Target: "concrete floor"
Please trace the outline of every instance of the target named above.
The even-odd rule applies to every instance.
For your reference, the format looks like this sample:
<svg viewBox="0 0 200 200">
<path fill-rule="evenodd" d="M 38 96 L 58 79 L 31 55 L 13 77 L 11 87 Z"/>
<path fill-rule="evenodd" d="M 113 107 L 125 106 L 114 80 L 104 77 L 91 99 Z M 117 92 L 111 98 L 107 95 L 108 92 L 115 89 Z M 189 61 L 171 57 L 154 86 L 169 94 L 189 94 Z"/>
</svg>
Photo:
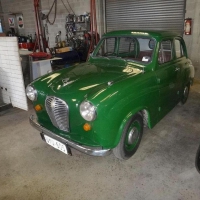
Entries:
<svg viewBox="0 0 200 200">
<path fill-rule="evenodd" d="M 137 152 L 132 158 L 127 161 L 121 161 L 117 159 L 112 155 L 105 157 L 91 157 L 73 150 L 74 156 L 70 157 L 54 149 L 43 142 L 40 138 L 38 132 L 31 127 L 28 122 L 28 116 L 34 110 L 27 112 L 14 108 L 0 114 L 0 200 L 41 200 L 79 200 L 109 200 L 120 200 L 124 199 L 131 200 L 200 200 L 200 174 L 196 171 L 194 163 L 196 150 L 200 141 L 200 83 L 196 83 L 191 89 L 190 96 L 187 103 L 183 106 L 178 105 L 163 119 L 151 130 L 146 129 L 140 146 Z"/>
</svg>

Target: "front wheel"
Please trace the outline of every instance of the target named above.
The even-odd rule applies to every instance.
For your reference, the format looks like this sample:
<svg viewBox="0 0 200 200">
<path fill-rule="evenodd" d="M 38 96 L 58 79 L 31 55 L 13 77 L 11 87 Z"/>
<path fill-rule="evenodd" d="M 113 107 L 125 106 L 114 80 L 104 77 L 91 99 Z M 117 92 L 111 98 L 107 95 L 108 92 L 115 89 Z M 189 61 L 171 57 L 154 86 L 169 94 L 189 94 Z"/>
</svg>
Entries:
<svg viewBox="0 0 200 200">
<path fill-rule="evenodd" d="M 118 158 L 124 160 L 126 160 L 133 156 L 134 154 L 137 150 L 139 146 L 143 133 L 143 119 L 141 115 L 140 114 L 136 114 L 128 121 L 122 133 L 121 139 L 119 143 L 113 150 L 114 155 Z"/>
</svg>

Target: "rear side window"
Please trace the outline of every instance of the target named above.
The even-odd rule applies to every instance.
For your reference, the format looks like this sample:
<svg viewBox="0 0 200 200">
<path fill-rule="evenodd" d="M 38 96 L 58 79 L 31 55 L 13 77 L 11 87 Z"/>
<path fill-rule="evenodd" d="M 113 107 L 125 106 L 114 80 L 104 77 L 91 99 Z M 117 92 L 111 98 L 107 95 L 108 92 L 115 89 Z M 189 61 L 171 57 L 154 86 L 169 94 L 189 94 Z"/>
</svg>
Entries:
<svg viewBox="0 0 200 200">
<path fill-rule="evenodd" d="M 176 58 L 180 58 L 180 57 L 184 56 L 183 49 L 182 45 L 180 40 L 176 39 L 175 40 L 175 50 Z"/>
<path fill-rule="evenodd" d="M 167 41 L 162 41 L 160 45 L 159 53 L 158 57 L 158 61 L 160 64 L 168 62 L 172 60 L 172 42 L 169 40 L 165 40 Z"/>
</svg>

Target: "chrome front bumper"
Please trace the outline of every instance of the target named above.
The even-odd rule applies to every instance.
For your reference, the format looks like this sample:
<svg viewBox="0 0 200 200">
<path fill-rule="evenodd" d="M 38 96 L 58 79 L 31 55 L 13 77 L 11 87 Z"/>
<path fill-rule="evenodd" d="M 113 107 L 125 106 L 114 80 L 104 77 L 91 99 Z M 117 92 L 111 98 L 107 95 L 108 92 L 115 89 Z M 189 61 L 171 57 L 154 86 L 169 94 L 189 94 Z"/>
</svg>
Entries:
<svg viewBox="0 0 200 200">
<path fill-rule="evenodd" d="M 41 133 L 43 133 L 48 136 L 54 138 L 54 139 L 59 141 L 65 144 L 69 147 L 73 148 L 79 151 L 88 155 L 97 156 L 105 156 L 110 154 L 111 152 L 111 150 L 109 149 L 104 149 L 106 150 L 100 149 L 95 149 L 83 146 L 80 145 L 74 142 L 68 140 L 62 137 L 57 135 L 45 128 L 40 125 L 35 119 L 33 115 L 31 115 L 29 119 L 30 124 Z"/>
</svg>

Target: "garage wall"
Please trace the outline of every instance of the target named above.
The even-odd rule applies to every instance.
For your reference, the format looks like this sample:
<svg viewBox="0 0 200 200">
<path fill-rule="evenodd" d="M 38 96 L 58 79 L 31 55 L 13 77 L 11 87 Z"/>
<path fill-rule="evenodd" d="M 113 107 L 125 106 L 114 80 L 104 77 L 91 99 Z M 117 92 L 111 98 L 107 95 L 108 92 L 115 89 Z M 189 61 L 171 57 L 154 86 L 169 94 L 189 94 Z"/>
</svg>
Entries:
<svg viewBox="0 0 200 200">
<path fill-rule="evenodd" d="M 200 79 L 200 38 L 200 24 L 199 26 L 200 18 L 200 1 L 198 0 L 187 0 L 186 3 L 186 12 L 185 17 L 188 18 L 192 18 L 192 35 L 184 35 L 184 39 L 186 43 L 187 48 L 189 57 L 190 57 L 196 69 L 196 72 L 195 77 L 198 79 Z"/>
<path fill-rule="evenodd" d="M 1 0 L 2 4 L 2 8 L 4 13 L 5 29 L 7 31 L 9 30 L 8 21 L 8 17 L 9 17 L 8 13 L 11 12 L 17 13 L 19 12 L 23 14 L 24 20 L 24 24 L 25 30 L 21 29 L 20 32 L 21 35 L 35 34 L 35 17 L 34 13 L 33 0 Z M 49 25 L 48 23 L 48 29 L 49 35 L 48 35 L 50 43 L 50 47 L 53 47 L 55 44 L 55 37 L 59 30 L 60 31 L 63 32 L 61 36 L 64 41 L 65 37 L 65 23 L 66 15 L 67 15 L 72 12 L 69 7 L 66 0 L 62 0 L 69 11 L 69 13 L 63 5 L 61 0 L 58 0 L 57 11 L 57 16 L 54 25 Z M 71 7 L 74 11 L 76 15 L 80 15 L 84 13 L 86 10 L 86 12 L 90 12 L 90 0 L 69 0 L 70 5 Z M 41 0 L 42 12 L 43 10 L 45 14 L 48 12 L 53 2 L 53 0 Z M 54 8 L 50 16 L 50 20 L 51 20 L 54 14 Z"/>
<path fill-rule="evenodd" d="M 90 12 L 90 0 L 68 0 L 72 9 L 70 9 L 69 5 L 68 5 L 66 0 L 63 0 L 65 7 L 63 4 L 61 0 L 58 0 L 57 11 L 57 16 L 54 25 L 49 25 L 48 23 L 48 28 L 49 36 L 48 34 L 50 45 L 51 47 L 55 46 L 55 38 L 58 31 L 61 31 L 61 39 L 64 40 L 65 38 L 66 33 L 65 28 L 66 17 L 69 13 L 70 11 L 70 14 L 74 14 L 73 13 L 72 10 L 75 12 L 76 15 L 80 15 L 84 13 L 85 12 Z M 41 0 L 42 8 L 43 11 L 49 11 L 50 8 L 52 4 L 53 0 Z M 50 16 L 50 21 L 52 21 L 54 14 L 54 7 Z M 68 11 L 66 10 L 65 6 L 67 7 Z"/>
<path fill-rule="evenodd" d="M 2 8 L 4 15 L 5 32 L 7 32 L 9 29 L 8 18 L 11 17 L 16 17 L 8 14 L 11 13 L 22 13 L 24 18 L 24 25 L 25 29 L 20 29 L 19 33 L 22 35 L 27 35 L 31 33 L 35 33 L 35 24 L 34 15 L 33 0 L 1 0 Z M 15 25 L 17 28 L 16 24 L 15 22 Z"/>
<path fill-rule="evenodd" d="M 200 48 L 200 43 L 199 39 L 200 31 L 199 25 L 200 17 L 200 0 L 186 0 L 186 17 L 190 17 L 193 19 L 192 36 L 184 36 L 188 50 L 188 53 L 194 64 L 196 68 L 196 78 L 200 79 L 200 54 L 199 56 Z M 21 30 L 21 34 L 25 34 L 26 35 L 30 34 L 34 35 L 35 31 L 35 20 L 34 15 L 33 0 L 1 0 L 2 8 L 4 14 L 5 28 L 6 32 L 9 29 L 7 20 L 9 16 L 8 13 L 11 12 L 22 12 L 24 16 L 24 21 L 25 29 Z M 55 36 L 60 29 L 62 33 L 62 39 L 66 38 L 65 37 L 65 18 L 68 13 L 60 0 L 58 0 L 58 9 L 57 18 L 54 25 L 48 25 L 50 44 L 53 47 L 55 43 Z M 72 8 L 77 15 L 81 14 L 85 11 L 90 11 L 90 6 L 89 4 L 90 0 L 68 0 Z M 100 13 L 97 9 L 97 13 L 99 21 L 100 33 L 104 33 L 104 26 L 102 21 L 103 17 L 102 10 L 103 10 L 102 5 L 103 0 L 96 0 L 98 8 L 101 8 Z M 42 10 L 49 10 L 53 0 L 41 0 L 42 4 Z M 66 0 L 63 1 L 69 10 L 70 10 Z"/>
</svg>

